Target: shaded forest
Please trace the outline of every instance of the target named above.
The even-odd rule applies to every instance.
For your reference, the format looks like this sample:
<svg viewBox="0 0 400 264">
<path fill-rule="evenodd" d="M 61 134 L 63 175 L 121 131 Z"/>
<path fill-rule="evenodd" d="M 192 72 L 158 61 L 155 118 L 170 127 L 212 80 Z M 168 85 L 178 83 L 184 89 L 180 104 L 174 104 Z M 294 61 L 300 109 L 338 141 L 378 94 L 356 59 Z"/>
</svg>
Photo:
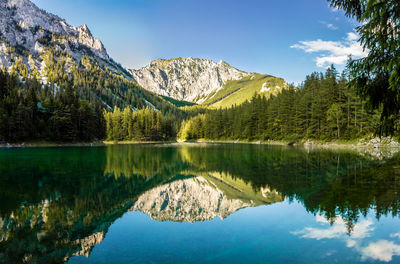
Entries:
<svg viewBox="0 0 400 264">
<path fill-rule="evenodd" d="M 104 126 L 105 126 L 100 104 L 94 104 L 79 98 L 72 87 L 72 83 L 67 83 L 65 88 L 52 85 L 43 85 L 35 79 L 26 79 L 22 80 L 14 74 L 10 74 L 3 70 L 0 73 L 0 141 L 15 142 L 21 142 L 29 140 L 64 141 L 62 142 L 85 141 L 91 141 L 104 138 L 105 134 Z"/>
</svg>

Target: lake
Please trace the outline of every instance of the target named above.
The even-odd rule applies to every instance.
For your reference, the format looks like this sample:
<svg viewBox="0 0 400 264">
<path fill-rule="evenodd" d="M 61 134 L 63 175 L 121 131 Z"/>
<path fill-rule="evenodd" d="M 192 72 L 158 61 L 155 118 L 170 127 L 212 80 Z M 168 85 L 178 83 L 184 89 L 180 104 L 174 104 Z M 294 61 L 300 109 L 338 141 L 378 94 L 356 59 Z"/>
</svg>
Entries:
<svg viewBox="0 0 400 264">
<path fill-rule="evenodd" d="M 0 263 L 275 263 L 400 263 L 400 155 L 393 153 L 384 153 L 385 159 L 378 153 L 322 150 L 296 147 L 242 144 L 151 144 L 147 145 L 123 145 L 99 147 L 40 148 L 0 149 Z"/>
</svg>

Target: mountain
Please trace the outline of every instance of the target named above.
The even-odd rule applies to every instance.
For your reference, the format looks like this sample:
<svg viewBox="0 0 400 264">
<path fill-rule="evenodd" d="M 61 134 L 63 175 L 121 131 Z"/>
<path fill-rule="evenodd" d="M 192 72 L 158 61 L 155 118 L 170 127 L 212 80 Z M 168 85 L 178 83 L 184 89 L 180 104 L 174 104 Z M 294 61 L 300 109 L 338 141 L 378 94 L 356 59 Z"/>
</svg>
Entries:
<svg viewBox="0 0 400 264">
<path fill-rule="evenodd" d="M 205 105 L 218 108 L 221 107 L 229 107 L 234 105 L 238 105 L 246 101 L 251 99 L 255 94 L 267 96 L 276 95 L 282 91 L 282 89 L 286 89 L 290 87 L 289 86 L 284 79 L 268 75 L 254 73 L 250 75 L 239 80 L 233 80 L 229 81 L 219 90 L 215 93 L 209 95 L 209 97 L 202 103 Z"/>
<path fill-rule="evenodd" d="M 218 63 L 211 60 L 195 58 L 188 58 L 176 58 L 167 60 L 161 59 L 153 61 L 148 65 L 138 70 L 128 70 L 132 75 L 134 80 L 140 85 L 146 89 L 157 94 L 173 98 L 177 100 L 197 103 L 201 103 L 211 94 L 221 89 L 226 82 L 230 80 L 239 80 L 250 74 L 239 70 L 222 61 Z"/>
<path fill-rule="evenodd" d="M 169 102 L 161 97 L 141 88 L 137 83 L 133 81 L 130 73 L 110 57 L 101 41 L 93 36 L 86 25 L 76 27 L 70 25 L 64 20 L 39 8 L 29 0 L 0 0 L 0 69 L 4 67 L 10 72 L 22 78 L 37 79 L 44 84 L 49 84 L 55 92 L 60 91 L 60 87 L 72 86 L 80 98 L 86 99 L 93 104 L 101 103 L 104 108 L 112 109 L 115 105 L 121 108 L 128 107 L 132 109 L 142 108 L 148 106 L 176 116 L 178 110 Z"/>
<path fill-rule="evenodd" d="M 281 78 L 254 73 L 248 73 L 237 69 L 222 61 L 218 63 L 210 60 L 188 57 L 190 58 L 178 58 L 166 60 L 160 59 L 156 60 L 139 70 L 129 70 L 136 82 L 147 90 L 163 96 L 177 100 L 195 103 L 215 107 L 228 107 L 236 104 L 240 104 L 250 99 L 254 94 L 269 95 L 278 93 L 283 89 L 288 87 L 287 83 Z"/>
<path fill-rule="evenodd" d="M 28 0 L 0 0 L 0 66 L 10 68 L 17 58 L 21 58 L 30 71 L 38 70 L 40 76 L 45 76 L 42 54 L 50 47 L 57 51 L 66 52 L 74 61 L 79 63 L 82 57 L 85 55 L 89 56 L 101 65 L 106 67 L 116 73 L 128 76 L 127 72 L 118 64 L 111 59 L 101 41 L 92 35 L 86 24 L 78 27 L 68 25 L 65 20 L 38 8 L 38 7 Z"/>
<path fill-rule="evenodd" d="M 146 192 L 139 197 L 135 204 L 130 210 L 134 212 L 138 210 L 145 213 L 155 220 L 160 221 L 189 222 L 205 221 L 213 219 L 217 217 L 224 219 L 230 215 L 243 208 L 269 204 L 282 201 L 282 195 L 275 191 L 272 191 L 267 188 L 263 189 L 259 192 L 255 191 L 241 180 L 234 180 L 230 177 L 224 177 L 218 174 L 215 175 L 207 174 L 208 175 L 174 181 L 152 189 Z"/>
<path fill-rule="evenodd" d="M 238 104 L 250 98 L 258 90 L 269 89 L 276 90 L 284 85 L 284 81 L 274 81 L 272 76 L 265 76 L 267 85 L 263 89 L 263 83 L 258 83 L 259 79 L 257 74 L 252 74 L 236 69 L 223 61 L 217 62 L 205 59 L 189 58 L 179 58 L 167 60 L 158 59 L 152 62 L 147 66 L 138 70 L 127 70 L 117 63 L 110 57 L 101 41 L 92 35 L 87 25 L 77 26 L 71 26 L 64 19 L 40 9 L 29 0 L 0 0 L 0 68 L 4 67 L 10 72 L 17 74 L 22 78 L 31 78 L 38 79 L 43 83 L 59 86 L 65 86 L 71 83 L 81 98 L 86 99 L 93 103 L 101 102 L 105 108 L 111 109 L 115 106 L 122 107 L 128 106 L 133 109 L 149 106 L 176 115 L 177 111 L 173 105 L 180 106 L 205 103 L 210 106 L 229 106 L 233 104 Z M 278 85 L 269 85 L 272 80 Z"/>
</svg>

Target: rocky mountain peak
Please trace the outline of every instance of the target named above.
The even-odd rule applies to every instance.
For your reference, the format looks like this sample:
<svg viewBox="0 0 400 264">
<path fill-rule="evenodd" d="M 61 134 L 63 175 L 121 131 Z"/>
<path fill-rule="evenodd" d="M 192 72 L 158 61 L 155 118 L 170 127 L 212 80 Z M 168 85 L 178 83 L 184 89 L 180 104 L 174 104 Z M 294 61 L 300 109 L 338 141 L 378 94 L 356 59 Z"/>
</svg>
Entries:
<svg viewBox="0 0 400 264">
<path fill-rule="evenodd" d="M 153 219 L 160 221 L 183 221 L 190 222 L 210 220 L 216 217 L 225 218 L 232 213 L 241 208 L 249 206 L 240 201 L 230 201 L 224 197 L 222 192 L 214 186 L 209 185 L 204 178 L 200 177 L 194 179 L 189 179 L 177 181 L 163 186 L 157 187 L 141 195 L 136 203 L 131 209 L 133 211 L 139 210 L 147 214 Z"/>
<path fill-rule="evenodd" d="M 257 205 L 252 201 L 247 201 L 239 199 L 231 199 L 220 189 L 210 181 L 200 176 L 199 177 L 175 181 L 152 189 L 140 196 L 135 204 L 130 210 L 133 211 L 139 210 L 148 215 L 153 219 L 159 221 L 193 222 L 210 220 L 217 217 L 224 219 L 240 209 Z"/>
<path fill-rule="evenodd" d="M 148 65 L 138 70 L 129 70 L 135 81 L 144 88 L 155 93 L 165 96 L 171 97 L 175 99 L 199 103 L 203 102 L 209 95 L 218 91 L 229 80 L 238 80 L 249 75 L 248 73 L 238 70 L 222 60 L 218 63 L 211 60 L 198 58 L 189 57 L 187 58 L 158 59 L 152 62 Z"/>
<path fill-rule="evenodd" d="M 112 71 L 125 74 L 125 70 L 111 59 L 101 41 L 93 36 L 86 24 L 78 27 L 70 26 L 64 19 L 40 9 L 29 0 L 0 0 L 0 67 L 11 67 L 14 57 L 21 57 L 30 70 L 35 67 L 39 69 L 43 66 L 41 56 L 45 49 L 50 48 L 68 53 L 77 63 L 85 54 Z M 10 54 L 9 46 L 18 47 L 15 54 Z"/>
<path fill-rule="evenodd" d="M 91 33 L 87 25 L 88 24 L 84 24 L 80 26 L 79 29 L 84 32 L 90 35 L 91 35 Z"/>
</svg>

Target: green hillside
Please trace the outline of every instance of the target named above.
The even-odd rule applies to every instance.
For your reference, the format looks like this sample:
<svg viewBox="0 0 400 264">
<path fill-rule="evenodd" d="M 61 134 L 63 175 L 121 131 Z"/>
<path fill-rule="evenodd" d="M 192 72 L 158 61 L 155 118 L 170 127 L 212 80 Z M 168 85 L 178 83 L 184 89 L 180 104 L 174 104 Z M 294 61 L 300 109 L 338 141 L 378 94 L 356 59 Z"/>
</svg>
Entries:
<svg viewBox="0 0 400 264">
<path fill-rule="evenodd" d="M 223 107 L 221 108 L 229 107 L 234 105 L 238 105 L 246 101 L 251 99 L 255 94 L 261 94 L 267 96 L 274 95 L 278 93 L 283 89 L 289 87 L 283 79 L 268 75 L 256 74 L 256 73 L 248 76 L 240 80 L 234 81 L 229 81 L 224 85 L 222 89 L 218 91 L 214 94 L 210 94 L 209 98 L 202 104 L 212 107 L 218 108 Z"/>
<path fill-rule="evenodd" d="M 196 105 L 195 103 L 184 101 L 177 100 L 167 96 L 161 96 L 163 99 L 169 102 L 174 105 L 174 106 L 179 107 L 191 106 Z"/>
</svg>

